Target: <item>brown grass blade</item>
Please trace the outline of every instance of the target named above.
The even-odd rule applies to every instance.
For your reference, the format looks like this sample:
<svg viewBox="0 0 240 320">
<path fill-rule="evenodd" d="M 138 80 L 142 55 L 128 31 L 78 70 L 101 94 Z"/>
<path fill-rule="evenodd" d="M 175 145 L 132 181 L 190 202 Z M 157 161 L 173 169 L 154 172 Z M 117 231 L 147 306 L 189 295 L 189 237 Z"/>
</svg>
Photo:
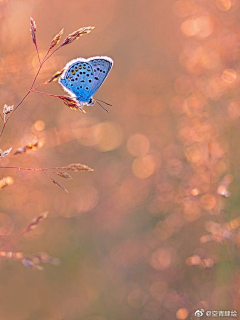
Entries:
<svg viewBox="0 0 240 320">
<path fill-rule="evenodd" d="M 43 270 L 43 267 L 39 265 L 38 264 L 38 263 L 32 260 L 31 257 L 30 258 L 26 258 L 22 259 L 21 263 L 22 261 L 22 263 L 25 267 L 41 271 Z"/>
<path fill-rule="evenodd" d="M 14 107 L 14 105 L 10 106 L 9 107 L 6 103 L 3 108 L 3 114 L 5 115 L 9 114 L 13 111 Z"/>
<path fill-rule="evenodd" d="M 38 252 L 31 256 L 34 258 L 38 259 L 40 264 L 40 262 L 46 264 L 56 265 L 56 266 L 60 264 L 60 259 L 53 257 L 48 254 L 44 252 Z"/>
<path fill-rule="evenodd" d="M 60 70 L 62 71 L 57 71 L 50 79 L 43 83 L 46 84 L 57 81 L 58 79 L 62 74 L 65 70 L 65 69 Z"/>
<path fill-rule="evenodd" d="M 37 141 L 33 143 L 29 143 L 23 147 L 17 149 L 17 151 L 12 155 L 15 155 L 25 153 L 30 150 L 34 150 L 40 147 L 40 145 L 38 141 Z"/>
<path fill-rule="evenodd" d="M 57 181 L 52 178 L 51 179 L 51 180 L 54 184 L 58 186 L 67 193 L 69 193 L 67 189 L 61 184 Z"/>
<path fill-rule="evenodd" d="M 79 163 L 73 163 L 75 164 L 71 164 L 67 166 L 63 167 L 63 169 L 76 172 L 90 171 L 90 172 L 94 171 L 94 170 L 86 165 L 83 165 Z"/>
<path fill-rule="evenodd" d="M 25 254 L 22 252 L 4 251 L 0 251 L 0 258 L 4 258 L 5 259 L 18 261 L 22 263 L 25 267 L 37 270 L 43 270 L 43 267 L 39 264 L 46 264 L 58 266 L 60 263 L 60 259 L 51 256 L 44 252 L 40 252 L 30 255 Z"/>
<path fill-rule="evenodd" d="M 79 104 L 76 100 L 68 96 L 58 96 L 58 98 L 60 98 L 66 106 L 67 105 L 70 109 L 74 110 L 77 110 L 83 113 L 86 113 Z"/>
<path fill-rule="evenodd" d="M 84 27 L 79 29 L 68 35 L 66 39 L 65 39 L 61 45 L 62 46 L 64 46 L 71 43 L 76 40 L 81 36 L 85 34 L 87 34 L 91 32 L 95 27 L 89 26 L 88 27 Z"/>
<path fill-rule="evenodd" d="M 0 157 L 4 157 L 8 156 L 12 149 L 12 147 L 8 149 L 4 151 L 3 152 L 0 148 Z"/>
<path fill-rule="evenodd" d="M 64 31 L 64 29 L 62 29 L 53 39 L 50 44 L 49 51 L 59 43 Z"/>
<path fill-rule="evenodd" d="M 55 171 L 51 172 L 63 178 L 68 179 L 73 179 L 67 172 L 63 171 L 58 171 L 60 172 Z"/>
<path fill-rule="evenodd" d="M 6 103 L 3 107 L 3 118 L 4 124 L 6 124 L 7 118 L 6 116 L 11 114 L 14 109 L 14 105 L 10 106 L 9 107 Z"/>
<path fill-rule="evenodd" d="M 30 30 L 32 37 L 33 42 L 36 46 L 36 32 L 37 28 L 36 27 L 36 22 L 32 19 L 34 18 L 30 17 Z"/>
<path fill-rule="evenodd" d="M 0 257 L 3 258 L 15 260 L 19 260 L 23 259 L 24 256 L 22 252 L 18 252 L 6 251 L 0 251 Z"/>
</svg>

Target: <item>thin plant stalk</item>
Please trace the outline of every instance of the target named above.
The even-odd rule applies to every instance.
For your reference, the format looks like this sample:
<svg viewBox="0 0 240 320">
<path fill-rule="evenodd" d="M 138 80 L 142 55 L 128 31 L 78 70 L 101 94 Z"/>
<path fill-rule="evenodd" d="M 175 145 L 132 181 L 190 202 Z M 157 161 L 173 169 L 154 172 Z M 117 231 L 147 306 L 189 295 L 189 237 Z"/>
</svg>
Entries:
<svg viewBox="0 0 240 320">
<path fill-rule="evenodd" d="M 49 55 L 50 49 L 49 49 L 42 62 L 41 62 L 38 49 L 37 44 L 35 46 L 38 56 L 39 62 L 40 64 L 37 72 L 34 78 L 30 88 L 20 101 L 13 110 L 11 114 L 9 116 L 4 123 L 0 133 L 0 139 L 5 129 L 7 123 L 11 117 L 14 113 L 19 107 L 30 93 L 35 91 L 32 90 L 35 84 L 39 74 L 44 64 L 55 52 L 61 48 L 61 45 L 59 46 Z M 54 96 L 53 94 L 52 96 Z"/>
</svg>

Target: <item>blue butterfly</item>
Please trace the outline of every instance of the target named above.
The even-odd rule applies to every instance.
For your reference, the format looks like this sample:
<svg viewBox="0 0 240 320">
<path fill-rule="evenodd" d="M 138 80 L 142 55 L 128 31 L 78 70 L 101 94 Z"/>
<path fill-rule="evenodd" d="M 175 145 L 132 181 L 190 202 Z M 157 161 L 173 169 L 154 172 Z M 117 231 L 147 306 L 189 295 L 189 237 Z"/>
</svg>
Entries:
<svg viewBox="0 0 240 320">
<path fill-rule="evenodd" d="M 113 60 L 106 56 L 96 56 L 88 59 L 80 58 L 75 59 L 66 64 L 64 71 L 59 80 L 59 83 L 62 85 L 63 89 L 79 102 L 80 106 L 84 108 L 84 105 L 93 105 L 96 101 L 103 109 L 107 111 L 106 109 L 102 107 L 98 101 L 102 101 L 97 99 L 93 99 L 93 96 L 100 87 L 107 77 L 111 69 L 113 64 Z"/>
</svg>

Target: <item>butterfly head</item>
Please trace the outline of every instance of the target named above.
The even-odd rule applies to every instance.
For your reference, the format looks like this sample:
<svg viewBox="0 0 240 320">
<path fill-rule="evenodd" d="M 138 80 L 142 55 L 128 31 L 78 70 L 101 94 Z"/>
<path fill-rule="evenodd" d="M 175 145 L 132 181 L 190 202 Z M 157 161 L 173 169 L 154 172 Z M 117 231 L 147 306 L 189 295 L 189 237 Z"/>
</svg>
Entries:
<svg viewBox="0 0 240 320">
<path fill-rule="evenodd" d="M 89 99 L 87 103 L 89 106 L 92 105 L 94 105 L 95 102 L 93 98 L 92 97 L 90 98 Z"/>
</svg>

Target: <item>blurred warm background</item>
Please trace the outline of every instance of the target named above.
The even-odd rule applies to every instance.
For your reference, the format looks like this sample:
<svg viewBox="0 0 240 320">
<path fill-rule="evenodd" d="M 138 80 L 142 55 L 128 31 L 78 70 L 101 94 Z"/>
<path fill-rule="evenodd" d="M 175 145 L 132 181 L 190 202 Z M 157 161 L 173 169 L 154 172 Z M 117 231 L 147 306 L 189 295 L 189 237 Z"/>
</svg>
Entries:
<svg viewBox="0 0 240 320">
<path fill-rule="evenodd" d="M 27 233 L 8 250 L 28 253 L 45 252 L 62 260 L 59 266 L 45 265 L 43 271 L 27 268 L 13 259 L 0 259 L 0 320 L 147 320 L 192 319 L 197 309 L 239 312 L 240 284 L 239 262 L 240 258 L 239 204 L 240 180 L 239 166 L 240 156 L 239 124 L 240 110 L 239 94 L 240 70 L 240 0 L 163 0 L 159 1 L 117 0 L 50 0 L 0 0 L 0 36 L 1 44 L 0 67 L 0 90 L 1 104 L 15 105 L 28 90 L 38 68 L 38 61 L 29 31 L 29 17 L 36 19 L 38 45 L 41 57 L 45 54 L 53 37 L 64 27 L 66 35 L 81 27 L 92 25 L 96 27 L 94 31 L 58 51 L 45 65 L 38 79 L 38 84 L 48 79 L 71 59 L 99 55 L 109 55 L 115 62 L 112 72 L 95 97 L 113 104 L 107 113 L 97 106 L 86 108 L 87 115 L 70 110 L 58 99 L 32 94 L 12 117 L 1 140 L 1 149 L 13 148 L 12 153 L 25 145 L 38 142 L 37 148 L 1 159 L 1 166 L 44 167 L 62 166 L 79 162 L 94 168 L 94 172 L 72 173 L 74 180 L 56 179 L 68 189 L 69 195 L 55 185 L 44 174 L 1 169 L 1 179 L 7 178 L 7 187 L 1 187 L 0 234 L 2 246 L 26 227 L 33 218 L 46 211 L 50 214 L 36 229 Z M 58 83 L 52 83 L 42 89 L 53 94 L 64 94 Z"/>
</svg>

